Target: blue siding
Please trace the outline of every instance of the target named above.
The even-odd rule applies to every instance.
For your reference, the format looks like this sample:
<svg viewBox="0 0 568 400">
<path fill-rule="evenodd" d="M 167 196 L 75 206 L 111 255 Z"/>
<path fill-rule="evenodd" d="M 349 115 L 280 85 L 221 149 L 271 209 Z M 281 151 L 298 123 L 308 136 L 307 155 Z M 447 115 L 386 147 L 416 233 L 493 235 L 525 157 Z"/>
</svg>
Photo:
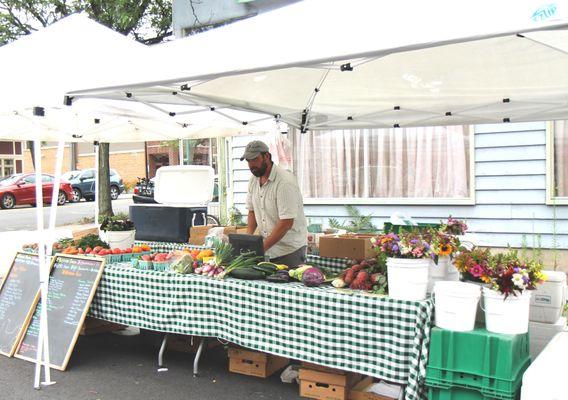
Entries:
<svg viewBox="0 0 568 400">
<path fill-rule="evenodd" d="M 472 233 L 484 244 L 497 247 L 506 246 L 520 247 L 524 239 L 530 245 L 540 239 L 544 248 L 568 249 L 568 206 L 546 206 L 546 122 L 531 123 L 483 125 L 475 126 L 475 205 L 411 205 L 365 204 L 356 206 L 364 214 L 373 214 L 373 224 L 380 227 L 395 212 L 401 212 L 421 222 L 439 222 L 449 215 L 466 220 Z M 233 161 L 234 203 L 243 210 L 249 174 L 246 163 L 239 162 L 238 157 L 251 137 L 233 139 Z M 306 216 L 314 222 L 320 222 L 326 225 L 329 217 L 343 219 L 349 217 L 343 205 L 305 204 Z"/>
</svg>

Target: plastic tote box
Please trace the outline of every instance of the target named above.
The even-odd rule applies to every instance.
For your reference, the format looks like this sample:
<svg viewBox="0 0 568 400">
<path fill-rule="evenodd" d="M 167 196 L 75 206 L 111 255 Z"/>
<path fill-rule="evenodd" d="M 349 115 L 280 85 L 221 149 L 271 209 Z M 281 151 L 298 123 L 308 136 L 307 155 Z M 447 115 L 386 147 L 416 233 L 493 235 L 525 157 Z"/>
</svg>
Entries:
<svg viewBox="0 0 568 400">
<path fill-rule="evenodd" d="M 566 299 L 566 273 L 558 271 L 542 271 L 547 275 L 547 280 L 534 291 L 530 301 L 529 320 L 533 321 L 553 324 L 557 322 L 561 315 Z"/>
<path fill-rule="evenodd" d="M 157 169 L 154 192 L 154 199 L 160 204 L 143 204 L 130 206 L 130 217 L 136 228 L 136 240 L 142 240 L 187 243 L 189 238 L 189 231 L 192 226 L 205 225 L 207 210 L 207 204 L 212 200 L 214 184 L 214 170 L 208 166 L 167 166 Z"/>
<path fill-rule="evenodd" d="M 521 400 L 567 400 L 566 377 L 566 369 L 565 365 L 568 358 L 568 332 L 562 332 L 557 334 L 525 372 L 523 377 L 521 393 Z"/>
<path fill-rule="evenodd" d="M 139 205 L 131 205 L 129 209 L 129 215 L 135 226 L 136 232 L 135 239 L 138 240 L 168 242 L 189 243 L 189 232 L 191 227 L 195 225 L 203 225 L 205 221 L 207 209 L 206 207 L 181 207 L 163 206 L 151 204 L 141 204 Z"/>
<path fill-rule="evenodd" d="M 560 317 L 556 323 L 552 324 L 530 321 L 529 324 L 529 329 L 530 351 L 531 359 L 534 360 L 542 351 L 555 335 L 562 331 L 566 330 L 566 324 L 567 322 L 566 317 Z"/>
</svg>

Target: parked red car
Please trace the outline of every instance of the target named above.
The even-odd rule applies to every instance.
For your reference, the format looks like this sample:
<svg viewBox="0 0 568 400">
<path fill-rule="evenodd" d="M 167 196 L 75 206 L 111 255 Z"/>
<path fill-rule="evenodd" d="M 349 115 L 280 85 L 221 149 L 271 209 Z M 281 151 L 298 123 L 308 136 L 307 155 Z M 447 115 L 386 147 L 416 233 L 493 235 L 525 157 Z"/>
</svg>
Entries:
<svg viewBox="0 0 568 400">
<path fill-rule="evenodd" d="M 34 173 L 31 174 L 17 174 L 2 178 L 0 181 L 0 207 L 4 209 L 10 209 L 17 205 L 28 204 L 35 206 L 36 202 L 35 191 L 35 185 L 36 177 Z M 53 183 L 55 179 L 52 175 L 44 174 L 42 176 L 43 185 L 42 183 L 43 202 L 50 204 L 53 190 Z M 73 199 L 73 190 L 70 183 L 66 181 L 61 181 L 59 186 L 58 205 L 64 205 L 69 200 Z"/>
</svg>

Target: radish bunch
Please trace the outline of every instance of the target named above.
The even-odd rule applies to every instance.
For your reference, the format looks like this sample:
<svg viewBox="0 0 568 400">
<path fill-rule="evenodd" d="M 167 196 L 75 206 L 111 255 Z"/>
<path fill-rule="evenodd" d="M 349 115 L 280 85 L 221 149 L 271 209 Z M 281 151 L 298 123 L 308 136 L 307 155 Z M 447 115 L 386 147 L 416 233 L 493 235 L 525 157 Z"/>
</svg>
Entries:
<svg viewBox="0 0 568 400">
<path fill-rule="evenodd" d="M 219 266 L 219 267 L 216 266 L 212 263 L 205 263 L 200 266 L 195 264 L 198 262 L 194 262 L 194 272 L 196 274 L 211 277 L 216 277 L 221 274 L 225 270 L 224 267 Z"/>
</svg>

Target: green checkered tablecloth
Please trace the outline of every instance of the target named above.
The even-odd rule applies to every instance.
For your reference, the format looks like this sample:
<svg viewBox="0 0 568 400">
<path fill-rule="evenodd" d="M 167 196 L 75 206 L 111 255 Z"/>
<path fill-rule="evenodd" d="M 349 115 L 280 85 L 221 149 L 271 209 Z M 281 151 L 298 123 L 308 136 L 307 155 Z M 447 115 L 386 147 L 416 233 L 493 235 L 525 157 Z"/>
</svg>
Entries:
<svg viewBox="0 0 568 400">
<path fill-rule="evenodd" d="M 181 250 L 189 248 L 190 249 L 205 249 L 205 246 L 192 245 L 188 243 L 163 242 L 153 241 L 139 241 L 135 241 L 135 245 L 140 245 L 145 244 L 151 247 L 152 251 L 159 252 L 168 252 L 174 250 Z"/>
<path fill-rule="evenodd" d="M 120 265 L 108 265 L 105 270 L 90 308 L 90 316 L 114 322 L 157 331 L 218 338 L 249 348 L 286 357 L 373 376 L 406 385 L 406 400 L 427 399 L 423 384 L 425 377 L 433 304 L 431 300 L 419 302 L 394 301 L 389 298 L 337 291 L 331 287 L 309 288 L 298 283 L 278 284 L 261 281 L 248 281 L 231 279 L 219 280 L 196 275 L 182 275 L 170 272 L 143 271 Z"/>
</svg>

